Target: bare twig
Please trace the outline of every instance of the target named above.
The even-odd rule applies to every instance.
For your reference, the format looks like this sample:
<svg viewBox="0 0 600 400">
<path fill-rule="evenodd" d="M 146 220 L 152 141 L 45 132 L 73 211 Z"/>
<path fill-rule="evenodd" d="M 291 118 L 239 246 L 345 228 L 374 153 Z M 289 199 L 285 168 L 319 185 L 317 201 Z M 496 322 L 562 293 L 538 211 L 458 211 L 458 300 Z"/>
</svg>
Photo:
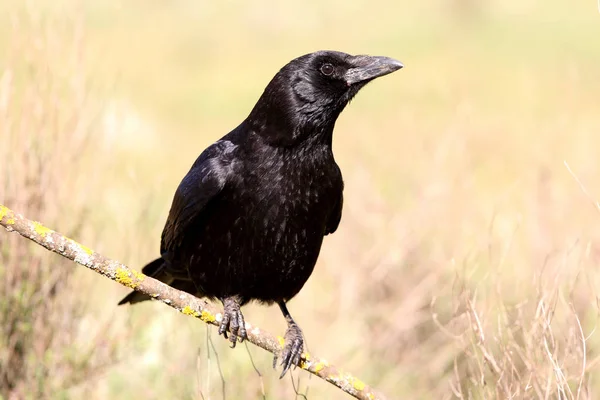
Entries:
<svg viewBox="0 0 600 400">
<path fill-rule="evenodd" d="M 49 250 L 80 264 L 123 285 L 150 296 L 154 299 L 164 303 L 184 314 L 196 317 L 208 324 L 219 325 L 222 318 L 222 313 L 217 307 L 209 302 L 173 288 L 159 281 L 127 267 L 117 261 L 110 259 L 67 237 L 23 216 L 0 204 L 0 225 L 4 226 L 8 232 L 14 231 Z M 323 379 L 358 399 L 367 400 L 385 399 L 384 395 L 378 392 L 354 376 L 330 364 L 324 359 L 316 357 L 305 352 L 302 356 L 299 367 Z M 261 348 L 275 354 L 279 354 L 282 350 L 283 337 L 276 336 L 246 322 L 248 341 Z"/>
<path fill-rule="evenodd" d="M 569 165 L 565 160 L 564 164 L 568 171 L 580 187 L 580 188 L 586 197 L 590 200 L 597 211 L 600 212 L 600 202 L 594 200 L 590 193 L 588 191 L 585 186 L 581 181 L 575 174 L 571 169 Z M 599 0 L 599 4 L 600 4 L 600 0 Z"/>
<path fill-rule="evenodd" d="M 581 372 L 577 390 L 576 400 L 580 400 L 581 391 L 585 377 L 587 356 L 586 340 L 587 340 L 583 331 L 580 320 L 574 307 L 572 303 L 570 305 L 576 320 L 580 335 L 581 335 L 582 347 L 582 354 L 583 358 L 582 363 L 582 372 Z"/>
<path fill-rule="evenodd" d="M 261 390 L 262 399 L 265 400 L 267 399 L 264 383 L 263 377 L 260 371 L 254 362 L 253 357 L 247 343 L 244 343 L 247 352 L 252 365 L 259 378 Z"/>
</svg>

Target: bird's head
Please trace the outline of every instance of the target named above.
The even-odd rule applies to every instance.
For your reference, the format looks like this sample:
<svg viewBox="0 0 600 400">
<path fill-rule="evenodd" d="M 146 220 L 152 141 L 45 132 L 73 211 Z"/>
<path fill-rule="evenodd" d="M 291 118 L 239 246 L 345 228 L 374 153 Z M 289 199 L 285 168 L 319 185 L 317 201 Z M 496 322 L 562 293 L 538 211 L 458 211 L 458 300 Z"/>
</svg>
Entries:
<svg viewBox="0 0 600 400">
<path fill-rule="evenodd" d="M 290 145 L 310 135 L 325 135 L 330 137 L 337 118 L 349 101 L 370 81 L 398 70 L 404 66 L 398 61 L 388 57 L 359 55 L 355 56 L 335 51 L 319 51 L 296 58 L 283 67 L 270 82 L 249 117 L 256 131 L 274 144 Z"/>
</svg>

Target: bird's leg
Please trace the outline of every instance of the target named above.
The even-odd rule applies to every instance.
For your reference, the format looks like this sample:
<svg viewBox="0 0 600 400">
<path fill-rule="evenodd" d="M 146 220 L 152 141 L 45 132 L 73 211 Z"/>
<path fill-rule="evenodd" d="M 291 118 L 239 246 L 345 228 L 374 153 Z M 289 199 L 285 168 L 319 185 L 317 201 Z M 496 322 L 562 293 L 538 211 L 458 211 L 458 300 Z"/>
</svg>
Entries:
<svg viewBox="0 0 600 400">
<path fill-rule="evenodd" d="M 301 356 L 303 352 L 304 346 L 303 334 L 302 331 L 292 318 L 288 310 L 284 301 L 279 301 L 278 304 L 288 324 L 288 326 L 284 338 L 284 348 L 281 354 L 282 359 L 280 364 L 283 366 L 283 370 L 280 376 L 280 380 L 293 364 L 294 368 L 299 364 Z M 275 369 L 277 362 L 277 355 L 275 355 L 273 362 L 273 366 Z"/>
<path fill-rule="evenodd" d="M 223 319 L 222 320 L 218 332 L 220 336 L 221 334 L 227 339 L 227 331 L 230 331 L 229 339 L 231 343 L 231 347 L 234 348 L 239 336 L 240 342 L 247 339 L 247 335 L 244 318 L 241 312 L 240 305 L 240 299 L 236 296 L 232 296 L 221 299 L 224 307 Z"/>
</svg>

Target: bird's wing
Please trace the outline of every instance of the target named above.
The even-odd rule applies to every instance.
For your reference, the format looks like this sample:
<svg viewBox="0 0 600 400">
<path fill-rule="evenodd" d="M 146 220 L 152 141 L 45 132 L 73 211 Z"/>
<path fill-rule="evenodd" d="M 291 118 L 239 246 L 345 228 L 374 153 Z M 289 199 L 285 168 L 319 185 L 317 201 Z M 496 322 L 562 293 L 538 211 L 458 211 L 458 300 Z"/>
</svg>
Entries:
<svg viewBox="0 0 600 400">
<path fill-rule="evenodd" d="M 175 249 L 180 245 L 188 227 L 201 216 L 207 204 L 217 196 L 223 189 L 231 174 L 232 154 L 236 147 L 232 142 L 224 140 L 220 140 L 205 150 L 198 158 L 188 173 L 177 188 L 167 220 L 161 238 L 161 254 L 164 256 Z"/>
<path fill-rule="evenodd" d="M 341 220 L 343 204 L 343 195 L 342 191 L 340 191 L 338 200 L 329 217 L 326 225 L 325 234 L 326 235 L 334 233 L 337 229 Z"/>
</svg>

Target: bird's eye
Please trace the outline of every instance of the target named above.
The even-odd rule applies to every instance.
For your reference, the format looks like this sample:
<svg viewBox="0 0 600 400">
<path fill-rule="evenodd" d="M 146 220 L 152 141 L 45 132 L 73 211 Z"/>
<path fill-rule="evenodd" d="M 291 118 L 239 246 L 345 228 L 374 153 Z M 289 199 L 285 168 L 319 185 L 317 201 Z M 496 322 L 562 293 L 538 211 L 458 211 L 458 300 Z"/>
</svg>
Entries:
<svg viewBox="0 0 600 400">
<path fill-rule="evenodd" d="M 321 66 L 320 70 L 323 75 L 328 76 L 332 75 L 333 71 L 334 73 L 334 68 L 331 64 L 327 63 Z"/>
</svg>

